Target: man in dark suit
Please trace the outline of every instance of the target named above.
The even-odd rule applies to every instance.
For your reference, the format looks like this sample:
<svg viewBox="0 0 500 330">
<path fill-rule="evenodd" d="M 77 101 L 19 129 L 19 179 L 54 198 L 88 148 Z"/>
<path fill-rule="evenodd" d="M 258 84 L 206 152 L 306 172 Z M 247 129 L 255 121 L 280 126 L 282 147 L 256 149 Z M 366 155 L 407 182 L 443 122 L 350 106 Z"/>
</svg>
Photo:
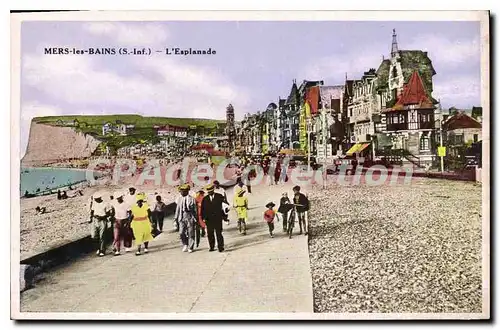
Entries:
<svg viewBox="0 0 500 330">
<path fill-rule="evenodd" d="M 299 221 L 300 234 L 302 234 L 302 228 L 304 228 L 305 235 L 309 234 L 308 233 L 308 227 L 305 220 L 305 214 L 310 208 L 310 204 L 308 199 L 304 194 L 300 192 L 300 186 L 295 186 L 294 188 L 293 186 L 294 198 L 294 204 L 296 207 L 297 216 Z"/>
<path fill-rule="evenodd" d="M 224 252 L 224 240 L 222 234 L 222 222 L 224 217 L 223 206 L 224 198 L 221 194 L 215 193 L 215 188 L 213 184 L 211 184 L 206 188 L 208 195 L 203 198 L 201 210 L 202 218 L 206 222 L 207 234 L 209 243 L 210 251 L 215 251 L 215 242 L 214 231 L 217 238 L 217 244 L 219 252 Z"/>
</svg>

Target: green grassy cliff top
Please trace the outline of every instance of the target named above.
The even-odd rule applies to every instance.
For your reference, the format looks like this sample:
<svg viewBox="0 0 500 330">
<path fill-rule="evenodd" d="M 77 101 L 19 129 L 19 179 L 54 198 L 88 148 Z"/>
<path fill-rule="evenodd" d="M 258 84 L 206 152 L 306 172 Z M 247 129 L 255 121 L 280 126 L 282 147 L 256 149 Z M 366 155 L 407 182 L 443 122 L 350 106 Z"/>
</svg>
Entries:
<svg viewBox="0 0 500 330">
<path fill-rule="evenodd" d="M 139 128 L 151 127 L 155 125 L 166 125 L 168 124 L 178 126 L 188 127 L 192 125 L 201 126 L 208 128 L 214 128 L 218 122 L 226 122 L 222 120 L 191 118 L 156 117 L 145 117 L 138 115 L 70 115 L 68 116 L 55 116 L 37 117 L 33 118 L 33 122 L 44 124 L 55 124 L 59 120 L 66 122 L 77 120 L 80 124 L 84 123 L 89 126 L 101 126 L 108 122 L 115 124 L 119 121 L 123 124 L 129 124 L 134 125 Z"/>
</svg>

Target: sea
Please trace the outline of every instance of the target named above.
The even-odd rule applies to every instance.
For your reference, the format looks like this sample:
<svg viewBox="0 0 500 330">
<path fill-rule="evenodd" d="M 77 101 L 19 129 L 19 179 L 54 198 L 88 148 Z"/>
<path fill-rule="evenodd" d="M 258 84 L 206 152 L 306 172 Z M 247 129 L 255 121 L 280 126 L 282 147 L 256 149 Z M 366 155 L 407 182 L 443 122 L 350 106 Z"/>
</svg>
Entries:
<svg viewBox="0 0 500 330">
<path fill-rule="evenodd" d="M 53 168 L 21 168 L 20 187 L 21 196 L 25 194 L 26 191 L 32 194 L 37 194 L 63 187 L 66 187 L 87 180 L 86 171 L 81 169 L 75 169 Z"/>
</svg>

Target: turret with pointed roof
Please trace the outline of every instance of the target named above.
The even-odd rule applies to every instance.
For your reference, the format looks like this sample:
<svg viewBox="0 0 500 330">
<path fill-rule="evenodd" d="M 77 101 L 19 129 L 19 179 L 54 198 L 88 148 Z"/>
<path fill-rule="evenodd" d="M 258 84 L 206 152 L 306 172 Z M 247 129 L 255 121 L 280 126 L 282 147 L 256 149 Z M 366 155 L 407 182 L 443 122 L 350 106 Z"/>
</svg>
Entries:
<svg viewBox="0 0 500 330">
<path fill-rule="evenodd" d="M 298 92 L 298 88 L 296 82 L 296 80 L 293 80 L 292 88 L 288 97 L 285 104 L 288 105 L 299 105 L 300 103 L 300 97 Z"/>
<path fill-rule="evenodd" d="M 391 56 L 394 57 L 398 52 L 397 38 L 396 31 L 397 30 L 393 29 L 392 43 L 391 50 Z"/>
<path fill-rule="evenodd" d="M 413 105 L 415 106 L 415 109 L 433 109 L 434 106 L 431 100 L 428 96 L 419 73 L 415 70 L 411 76 L 408 82 L 404 87 L 401 95 L 392 109 L 393 110 L 403 110 L 406 106 Z"/>
</svg>

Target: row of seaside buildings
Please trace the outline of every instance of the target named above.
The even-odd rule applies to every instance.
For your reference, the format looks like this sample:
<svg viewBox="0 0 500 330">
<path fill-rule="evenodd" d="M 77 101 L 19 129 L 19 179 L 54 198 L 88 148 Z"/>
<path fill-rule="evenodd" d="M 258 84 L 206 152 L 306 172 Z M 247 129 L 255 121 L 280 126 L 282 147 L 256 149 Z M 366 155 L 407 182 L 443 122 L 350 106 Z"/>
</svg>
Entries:
<svg viewBox="0 0 500 330">
<path fill-rule="evenodd" d="M 139 143 L 120 148 L 116 153 L 124 157 L 160 154 L 181 157 L 192 151 L 208 150 L 234 155 L 261 156 L 267 154 L 283 153 L 305 155 L 309 154 L 319 162 L 357 153 L 370 159 L 386 158 L 426 166 L 436 164 L 438 147 L 441 143 L 448 148 L 446 153 L 457 156 L 456 150 L 472 144 L 480 145 L 482 126 L 482 108 L 476 107 L 463 111 L 452 108 L 445 111 L 433 96 L 433 78 L 436 73 L 428 53 L 420 50 L 399 50 L 395 31 L 394 30 L 390 57 L 382 59 L 377 68 L 369 68 L 359 79 L 348 79 L 347 73 L 343 84 L 330 86 L 321 81 L 304 80 L 300 83 L 294 80 L 287 97 L 278 97 L 277 101 L 269 104 L 264 111 L 245 115 L 241 121 L 235 121 L 235 110 L 231 104 L 226 109 L 226 121 L 217 121 L 214 127 L 194 126 L 185 127 L 170 125 L 151 127 L 158 138 L 156 142 Z M 102 123 L 102 136 L 117 135 L 123 136 L 134 135 L 139 130 L 134 125 L 118 121 Z M 60 126 L 81 126 L 86 124 L 75 121 L 59 122 Z M 104 148 L 101 153 L 109 154 L 114 153 Z M 212 149 L 204 149 L 208 144 Z"/>
<path fill-rule="evenodd" d="M 436 73 L 431 60 L 426 52 L 419 50 L 399 50 L 394 30 L 390 57 L 382 60 L 377 68 L 370 68 L 358 79 L 345 79 L 344 85 L 326 86 L 323 81 L 303 81 L 299 84 L 294 80 L 287 98 L 279 97 L 277 102 L 270 103 L 265 111 L 254 114 L 246 114 L 243 120 L 232 127 L 228 117 L 227 132 L 231 146 L 236 152 L 254 155 L 279 152 L 287 149 L 309 153 L 319 162 L 339 156 L 357 153 L 371 158 L 403 156 L 411 162 L 417 162 L 423 166 L 432 164 L 437 158 L 437 148 L 441 142 L 441 135 L 445 145 L 468 144 L 481 141 L 481 124 L 482 108 L 472 108 L 472 115 L 452 108 L 447 114 L 433 96 L 433 77 Z"/>
</svg>

